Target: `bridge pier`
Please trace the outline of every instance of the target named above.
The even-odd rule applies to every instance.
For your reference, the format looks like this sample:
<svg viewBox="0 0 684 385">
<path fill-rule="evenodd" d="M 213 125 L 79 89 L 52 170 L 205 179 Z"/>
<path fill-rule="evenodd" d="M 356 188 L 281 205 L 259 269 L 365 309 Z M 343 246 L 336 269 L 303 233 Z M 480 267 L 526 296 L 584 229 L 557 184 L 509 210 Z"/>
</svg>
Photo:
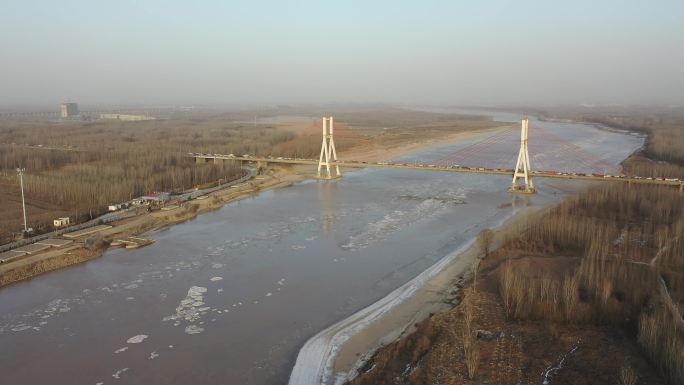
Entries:
<svg viewBox="0 0 684 385">
<path fill-rule="evenodd" d="M 268 162 L 266 161 L 259 160 L 256 162 L 257 170 L 257 174 L 259 174 L 260 175 L 265 173 L 268 165 Z"/>
<path fill-rule="evenodd" d="M 335 179 L 341 177 L 341 174 L 339 169 L 333 137 L 333 117 L 323 117 L 322 119 L 323 141 L 318 165 L 317 178 L 322 179 Z M 325 165 L 326 174 L 322 176 L 321 171 Z M 334 172 L 331 172 L 331 167 L 334 167 Z"/>
<path fill-rule="evenodd" d="M 532 181 L 532 178 L 529 174 L 530 168 L 530 164 L 528 146 L 528 138 L 529 120 L 528 118 L 524 118 L 521 123 L 521 141 L 519 154 L 513 176 L 512 184 L 508 191 L 514 193 L 521 193 L 532 194 L 536 192 L 536 190 Z M 524 179 L 524 185 L 519 184 L 521 179 Z"/>
</svg>

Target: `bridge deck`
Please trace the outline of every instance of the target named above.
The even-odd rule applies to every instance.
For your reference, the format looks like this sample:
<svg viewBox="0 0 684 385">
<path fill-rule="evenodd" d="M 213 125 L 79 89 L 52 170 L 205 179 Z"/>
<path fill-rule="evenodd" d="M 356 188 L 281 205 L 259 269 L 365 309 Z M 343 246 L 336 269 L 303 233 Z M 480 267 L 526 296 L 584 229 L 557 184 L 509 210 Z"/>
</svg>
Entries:
<svg viewBox="0 0 684 385">
<path fill-rule="evenodd" d="M 514 170 L 491 169 L 468 167 L 435 165 L 376 162 L 338 161 L 339 167 L 352 168 L 374 168 L 397 169 L 420 170 L 478 174 L 489 174 L 509 176 L 512 177 Z M 574 173 L 558 173 L 538 171 L 530 171 L 530 174 L 536 178 L 545 178 L 568 179 L 596 181 L 609 181 L 633 183 L 660 185 L 678 186 L 684 189 L 684 181 L 680 180 L 667 180 L 651 178 L 618 176 L 607 175 L 603 176 L 585 175 Z M 257 157 L 241 157 L 215 154 L 211 155 L 207 154 L 190 154 L 191 157 L 208 160 L 213 159 L 271 163 L 309 165 L 318 166 L 318 160 L 312 159 L 285 159 Z"/>
</svg>

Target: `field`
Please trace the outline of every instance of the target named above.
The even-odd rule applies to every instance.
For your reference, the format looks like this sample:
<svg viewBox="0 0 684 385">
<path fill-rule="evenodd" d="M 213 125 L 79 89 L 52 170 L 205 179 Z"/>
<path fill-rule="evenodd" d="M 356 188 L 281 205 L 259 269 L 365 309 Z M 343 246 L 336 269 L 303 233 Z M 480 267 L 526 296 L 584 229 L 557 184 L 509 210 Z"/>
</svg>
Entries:
<svg viewBox="0 0 684 385">
<path fill-rule="evenodd" d="M 338 152 L 356 149 L 358 154 L 408 143 L 425 142 L 460 132 L 491 128 L 498 124 L 481 118 L 437 114 L 382 107 L 362 107 L 306 108 L 280 107 L 255 111 L 245 110 L 203 110 L 192 114 L 142 122 L 90 121 L 0 120 L 0 183 L 2 199 L 0 206 L 0 243 L 5 243 L 18 236 L 22 226 L 21 203 L 16 168 L 25 168 L 25 186 L 29 226 L 42 233 L 52 229 L 52 219 L 62 216 L 70 216 L 73 223 L 89 219 L 105 212 L 109 204 L 122 202 L 141 195 L 157 191 L 177 192 L 237 177 L 243 173 L 237 163 L 197 164 L 185 155 L 189 152 L 249 154 L 297 157 L 317 157 L 321 143 L 320 115 L 335 115 L 335 139 Z"/>
</svg>

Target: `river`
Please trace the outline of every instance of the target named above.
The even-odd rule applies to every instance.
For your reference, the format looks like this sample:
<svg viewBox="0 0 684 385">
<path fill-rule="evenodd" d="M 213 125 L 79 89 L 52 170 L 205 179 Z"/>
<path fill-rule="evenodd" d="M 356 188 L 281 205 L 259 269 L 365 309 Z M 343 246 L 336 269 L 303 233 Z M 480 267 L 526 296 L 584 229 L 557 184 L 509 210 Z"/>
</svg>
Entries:
<svg viewBox="0 0 684 385">
<path fill-rule="evenodd" d="M 402 170 L 367 169 L 347 173 L 337 181 L 306 181 L 287 188 L 264 192 L 193 220 L 149 234 L 157 243 L 136 251 L 110 250 L 99 259 L 20 282 L 0 290 L 0 384 L 57 384 L 286 384 L 300 347 L 315 333 L 380 299 L 477 235 L 479 231 L 509 218 L 520 205 L 550 205 L 585 183 L 570 181 L 537 181 L 540 192 L 533 196 L 514 196 L 505 192 L 510 183 L 509 177 Z M 642 145 L 644 138 L 583 124 L 532 122 L 615 164 Z M 407 154 L 405 161 L 438 159 L 470 143 L 462 141 Z M 518 115 L 494 113 L 495 120 L 518 121 Z"/>
</svg>

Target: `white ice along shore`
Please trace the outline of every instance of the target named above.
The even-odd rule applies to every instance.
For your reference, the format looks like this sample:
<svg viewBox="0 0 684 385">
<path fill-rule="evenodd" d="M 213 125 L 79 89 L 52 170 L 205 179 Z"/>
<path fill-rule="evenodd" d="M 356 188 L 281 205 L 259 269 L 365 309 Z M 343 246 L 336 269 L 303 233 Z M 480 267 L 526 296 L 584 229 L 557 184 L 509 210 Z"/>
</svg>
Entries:
<svg viewBox="0 0 684 385">
<path fill-rule="evenodd" d="M 320 332 L 306 342 L 300 351 L 289 379 L 289 385 L 328 385 L 332 384 L 335 359 L 339 350 L 350 337 L 380 318 L 390 310 L 410 297 L 421 287 L 463 252 L 473 245 L 475 238 L 473 238 L 455 251 L 449 254 L 414 278 L 371 305 Z"/>
<path fill-rule="evenodd" d="M 345 319 L 325 329 L 309 339 L 301 349 L 289 379 L 289 385 L 330 385 L 342 383 L 350 378 L 345 374 L 339 378 L 333 378 L 335 360 L 340 349 L 352 336 L 382 317 L 386 313 L 409 298 L 427 282 L 433 278 L 468 249 L 477 241 L 474 237 L 415 277 L 376 302 Z M 515 210 L 510 214 L 497 223 L 493 228 L 500 228 L 520 210 Z"/>
</svg>

